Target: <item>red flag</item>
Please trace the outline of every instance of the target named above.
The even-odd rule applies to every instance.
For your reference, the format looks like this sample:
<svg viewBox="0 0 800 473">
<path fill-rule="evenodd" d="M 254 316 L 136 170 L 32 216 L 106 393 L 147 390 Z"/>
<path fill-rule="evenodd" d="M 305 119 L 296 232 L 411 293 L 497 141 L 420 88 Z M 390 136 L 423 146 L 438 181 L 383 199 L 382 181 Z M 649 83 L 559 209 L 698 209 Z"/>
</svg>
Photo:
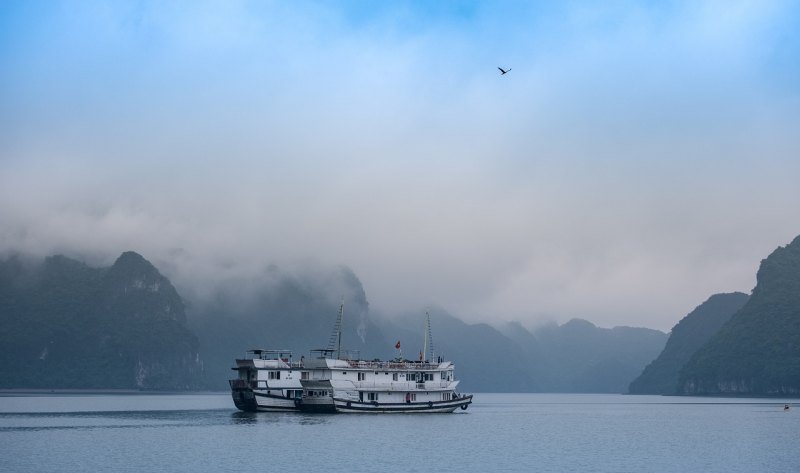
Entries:
<svg viewBox="0 0 800 473">
<path fill-rule="evenodd" d="M 400 341 L 398 340 L 395 346 L 396 349 L 400 349 L 401 345 Z"/>
</svg>

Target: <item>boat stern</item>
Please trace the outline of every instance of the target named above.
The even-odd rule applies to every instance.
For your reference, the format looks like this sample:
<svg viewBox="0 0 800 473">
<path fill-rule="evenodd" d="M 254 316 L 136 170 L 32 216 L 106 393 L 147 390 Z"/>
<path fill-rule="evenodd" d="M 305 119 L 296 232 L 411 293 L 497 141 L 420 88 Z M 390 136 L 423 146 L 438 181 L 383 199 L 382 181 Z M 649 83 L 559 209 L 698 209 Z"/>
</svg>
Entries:
<svg viewBox="0 0 800 473">
<path fill-rule="evenodd" d="M 228 381 L 231 387 L 231 395 L 235 405 L 238 409 L 247 412 L 256 412 L 258 409 L 258 404 L 254 393 L 248 382 L 240 379 L 233 379 Z"/>
</svg>

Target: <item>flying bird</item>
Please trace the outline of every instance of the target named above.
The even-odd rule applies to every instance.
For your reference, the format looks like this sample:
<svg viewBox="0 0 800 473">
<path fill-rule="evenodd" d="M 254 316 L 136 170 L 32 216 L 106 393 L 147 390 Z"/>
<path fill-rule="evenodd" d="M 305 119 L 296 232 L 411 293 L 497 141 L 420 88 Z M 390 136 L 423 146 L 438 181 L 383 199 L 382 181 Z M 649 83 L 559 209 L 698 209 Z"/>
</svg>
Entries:
<svg viewBox="0 0 800 473">
<path fill-rule="evenodd" d="M 501 75 L 504 75 L 512 70 L 510 67 L 508 70 L 504 70 L 503 68 L 499 67 L 498 68 L 501 73 Z"/>
</svg>

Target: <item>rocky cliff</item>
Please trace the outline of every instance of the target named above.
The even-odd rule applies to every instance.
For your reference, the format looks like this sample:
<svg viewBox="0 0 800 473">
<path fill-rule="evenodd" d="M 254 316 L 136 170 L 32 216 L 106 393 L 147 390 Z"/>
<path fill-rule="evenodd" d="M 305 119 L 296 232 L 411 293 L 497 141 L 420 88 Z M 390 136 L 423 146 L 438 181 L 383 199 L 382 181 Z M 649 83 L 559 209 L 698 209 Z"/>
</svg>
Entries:
<svg viewBox="0 0 800 473">
<path fill-rule="evenodd" d="M 629 393 L 634 394 L 676 394 L 678 390 L 678 379 L 680 371 L 693 355 L 747 302 L 748 296 L 739 292 L 726 294 L 717 294 L 712 296 L 678 322 L 672 330 L 663 350 L 657 358 L 645 368 L 643 372 L 630 384 Z"/>
<path fill-rule="evenodd" d="M 788 245 L 777 249 L 761 262 L 757 275 L 757 283 L 748 302 L 689 360 L 679 375 L 679 392 L 685 394 L 722 395 L 800 395 L 800 236 Z"/>
<path fill-rule="evenodd" d="M 197 348 L 197 339 L 187 327 L 183 302 L 174 287 L 153 265 L 136 253 L 126 252 L 109 268 L 93 268 L 64 256 L 49 257 L 39 263 L 14 256 L 0 263 L 0 321 L 5 329 L 0 337 L 0 386 L 7 388 L 155 389 L 164 390 L 194 389 L 201 386 L 203 365 Z"/>
</svg>

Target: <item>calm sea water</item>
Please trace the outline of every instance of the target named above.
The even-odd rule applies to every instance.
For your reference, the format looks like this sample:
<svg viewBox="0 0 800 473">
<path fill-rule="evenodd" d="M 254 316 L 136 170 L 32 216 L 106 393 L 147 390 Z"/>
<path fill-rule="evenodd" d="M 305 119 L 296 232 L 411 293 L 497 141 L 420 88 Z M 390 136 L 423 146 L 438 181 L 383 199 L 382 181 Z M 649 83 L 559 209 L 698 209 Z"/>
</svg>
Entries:
<svg viewBox="0 0 800 473">
<path fill-rule="evenodd" d="M 599 472 L 800 472 L 800 407 L 795 400 L 683 398 L 648 396 L 549 394 L 479 394 L 469 409 L 451 414 L 385 415 L 311 415 L 287 413 L 242 413 L 234 410 L 228 394 L 200 394 L 192 395 L 60 395 L 0 397 L 0 472 L 56 471 L 141 471 L 388 472 L 482 472 L 487 471 Z M 784 413 L 785 402 L 795 407 Z"/>
</svg>

